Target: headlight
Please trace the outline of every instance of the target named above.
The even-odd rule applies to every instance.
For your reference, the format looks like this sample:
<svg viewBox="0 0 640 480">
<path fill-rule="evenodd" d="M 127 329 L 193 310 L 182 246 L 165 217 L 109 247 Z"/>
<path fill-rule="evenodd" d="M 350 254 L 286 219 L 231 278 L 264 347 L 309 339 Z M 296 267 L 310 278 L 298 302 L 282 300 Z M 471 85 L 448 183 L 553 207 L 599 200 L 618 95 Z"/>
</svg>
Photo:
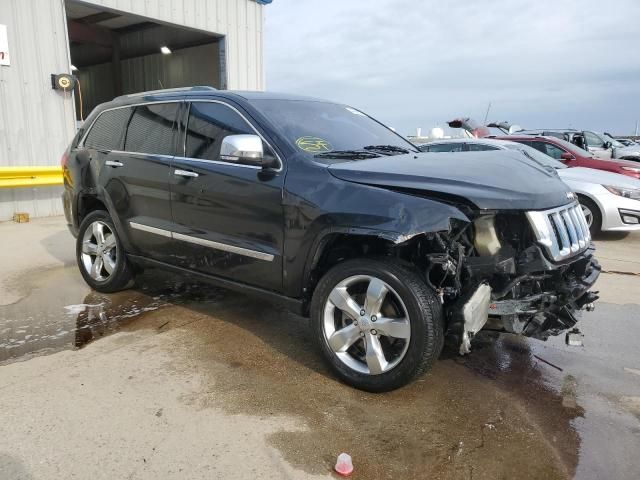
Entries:
<svg viewBox="0 0 640 480">
<path fill-rule="evenodd" d="M 640 189 L 633 189 L 621 187 L 603 185 L 603 187 L 613 194 L 627 198 L 638 200 L 640 200 Z"/>
</svg>

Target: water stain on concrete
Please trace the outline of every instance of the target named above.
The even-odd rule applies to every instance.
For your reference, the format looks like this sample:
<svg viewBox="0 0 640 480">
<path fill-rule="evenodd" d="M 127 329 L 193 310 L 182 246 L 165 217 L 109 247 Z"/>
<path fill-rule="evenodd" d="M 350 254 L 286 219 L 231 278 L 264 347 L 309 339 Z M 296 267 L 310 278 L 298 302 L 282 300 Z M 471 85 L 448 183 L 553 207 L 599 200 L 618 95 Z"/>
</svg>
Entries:
<svg viewBox="0 0 640 480">
<path fill-rule="evenodd" d="M 210 388 L 183 400 L 200 408 L 216 407 L 232 413 L 262 416 L 285 415 L 303 418 L 309 430 L 294 432 L 282 431 L 270 437 L 270 442 L 280 450 L 289 463 L 312 474 L 329 472 L 338 453 L 346 451 L 354 458 L 358 478 L 570 478 L 575 470 L 580 441 L 570 422 L 581 413 L 579 408 L 563 408 L 561 395 L 546 386 L 532 356 L 521 357 L 523 346 L 489 348 L 478 356 L 462 360 L 444 357 L 429 374 L 403 389 L 385 394 L 371 394 L 355 390 L 336 381 L 314 347 L 306 321 L 261 302 L 253 302 L 227 309 L 194 305 L 186 307 L 202 320 L 185 326 L 187 344 L 174 346 L 178 361 L 170 367 L 177 370 L 195 368 L 209 377 Z M 523 393 L 513 391 L 515 386 L 521 387 L 527 385 Z"/>
<path fill-rule="evenodd" d="M 168 306 L 188 302 L 206 303 L 219 301 L 227 294 L 224 290 L 208 287 L 159 272 L 142 275 L 138 280 L 140 287 L 112 294 L 103 294 L 91 290 L 84 282 L 74 266 L 31 272 L 16 280 L 18 287 L 23 286 L 29 293 L 16 303 L 0 307 L 0 365 L 41 355 L 54 353 L 63 350 L 80 348 L 94 340 L 127 327 L 135 328 L 132 323 L 142 320 L 146 314 Z"/>
<path fill-rule="evenodd" d="M 546 383 L 543 369 L 525 341 L 507 337 L 477 340 L 474 354 L 464 358 L 447 351 L 429 374 L 403 389 L 379 395 L 358 391 L 338 382 L 325 365 L 312 340 L 307 321 L 266 303 L 245 296 L 149 271 L 140 281 L 141 288 L 110 295 L 89 292 L 73 270 L 59 269 L 37 277 L 31 295 L 16 304 L 0 308 L 1 360 L 8 361 L 62 349 L 78 348 L 95 339 L 118 330 L 154 329 L 161 335 L 170 331 L 177 340 L 165 345 L 173 359 L 166 367 L 168 374 L 197 373 L 207 379 L 203 390 L 181 399 L 198 409 L 219 408 L 230 414 L 248 414 L 260 418 L 288 416 L 302 419 L 307 427 L 304 431 L 282 431 L 270 436 L 269 441 L 293 467 L 314 474 L 329 473 L 337 455 L 344 450 L 353 456 L 357 478 L 571 478 L 576 469 L 580 440 L 571 422 L 583 413 L 575 397 L 575 380 L 568 379 L 564 390 L 556 391 Z"/>
</svg>

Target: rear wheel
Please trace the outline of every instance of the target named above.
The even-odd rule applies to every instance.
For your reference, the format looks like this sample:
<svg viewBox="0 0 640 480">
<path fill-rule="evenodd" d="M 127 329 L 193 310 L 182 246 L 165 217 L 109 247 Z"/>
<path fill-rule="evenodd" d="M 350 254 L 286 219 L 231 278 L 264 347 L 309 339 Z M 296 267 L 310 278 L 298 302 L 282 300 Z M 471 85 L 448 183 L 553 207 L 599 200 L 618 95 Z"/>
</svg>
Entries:
<svg viewBox="0 0 640 480">
<path fill-rule="evenodd" d="M 133 272 L 128 262 L 123 248 L 112 221 L 108 213 L 102 210 L 97 210 L 88 214 L 81 223 L 77 239 L 76 250 L 77 261 L 81 273 L 85 281 L 95 290 L 106 293 L 110 293 L 127 288 L 133 284 Z"/>
<path fill-rule="evenodd" d="M 357 388 L 374 392 L 393 390 L 406 384 L 430 368 L 441 352 L 443 343 L 442 309 L 438 298 L 413 269 L 388 259 L 358 259 L 344 262 L 331 269 L 320 281 L 314 293 L 311 308 L 312 325 L 317 343 L 332 368 L 343 381 Z"/>
<path fill-rule="evenodd" d="M 579 200 L 581 207 L 586 219 L 592 236 L 600 232 L 602 224 L 602 215 L 597 205 L 591 200 L 585 197 L 580 197 Z"/>
</svg>

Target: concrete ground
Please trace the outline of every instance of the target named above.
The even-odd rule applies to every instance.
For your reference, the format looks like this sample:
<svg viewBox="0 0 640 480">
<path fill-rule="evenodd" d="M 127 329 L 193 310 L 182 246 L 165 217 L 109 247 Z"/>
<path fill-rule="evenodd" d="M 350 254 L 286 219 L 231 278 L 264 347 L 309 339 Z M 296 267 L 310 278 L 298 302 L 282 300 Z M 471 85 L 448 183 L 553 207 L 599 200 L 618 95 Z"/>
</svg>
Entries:
<svg viewBox="0 0 640 480">
<path fill-rule="evenodd" d="M 24 224 L 0 223 L 1 254 L 0 275 L 0 479 L 15 479 L 330 478 L 334 458 L 343 450 L 354 456 L 355 478 L 596 478 L 637 479 L 640 468 L 640 357 L 635 334 L 640 318 L 640 276 L 626 273 L 640 273 L 640 235 L 605 235 L 597 240 L 598 256 L 606 272 L 597 283 L 602 297 L 595 312 L 585 315 L 579 326 L 585 335 L 584 348 L 566 347 L 561 337 L 544 342 L 508 336 L 479 338 L 471 355 L 462 358 L 447 350 L 430 373 L 406 388 L 379 396 L 357 391 L 334 380 L 312 343 L 306 321 L 261 301 L 149 270 L 132 290 L 111 295 L 92 293 L 81 279 L 74 261 L 74 242 L 59 217 Z"/>
</svg>

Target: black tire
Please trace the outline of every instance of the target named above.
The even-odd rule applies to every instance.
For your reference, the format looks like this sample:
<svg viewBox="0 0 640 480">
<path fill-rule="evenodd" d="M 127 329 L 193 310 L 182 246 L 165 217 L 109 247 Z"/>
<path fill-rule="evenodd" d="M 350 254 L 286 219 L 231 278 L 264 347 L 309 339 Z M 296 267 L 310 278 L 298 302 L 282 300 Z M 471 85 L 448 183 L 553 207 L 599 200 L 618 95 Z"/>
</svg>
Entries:
<svg viewBox="0 0 640 480">
<path fill-rule="evenodd" d="M 94 290 L 105 293 L 111 293 L 126 289 L 132 286 L 134 282 L 134 275 L 115 227 L 108 212 L 101 210 L 97 210 L 89 213 L 83 220 L 80 225 L 76 243 L 76 256 L 79 269 L 86 283 Z M 114 237 L 116 250 L 113 255 L 115 259 L 115 265 L 107 277 L 101 280 L 93 278 L 85 265 L 83 257 L 83 241 L 88 229 L 92 227 L 94 223 L 99 221 L 106 225 Z"/>
<path fill-rule="evenodd" d="M 356 388 L 371 392 L 383 392 L 400 388 L 428 370 L 438 358 L 443 348 L 444 331 L 442 307 L 437 295 L 431 290 L 414 269 L 396 260 L 388 258 L 362 258 L 343 262 L 334 267 L 323 276 L 314 292 L 310 309 L 312 327 L 315 340 L 332 369 L 341 380 Z M 404 304 L 409 318 L 411 334 L 406 352 L 397 365 L 390 370 L 379 374 L 363 373 L 344 364 L 329 345 L 324 327 L 324 313 L 325 305 L 334 287 L 344 280 L 357 275 L 367 275 L 380 279 L 391 287 Z"/>
<path fill-rule="evenodd" d="M 602 215 L 600 210 L 598 206 L 590 199 L 580 195 L 579 199 L 579 203 L 589 209 L 592 215 L 592 219 L 591 224 L 589 227 L 591 235 L 593 236 L 601 232 L 602 222 Z"/>
</svg>

